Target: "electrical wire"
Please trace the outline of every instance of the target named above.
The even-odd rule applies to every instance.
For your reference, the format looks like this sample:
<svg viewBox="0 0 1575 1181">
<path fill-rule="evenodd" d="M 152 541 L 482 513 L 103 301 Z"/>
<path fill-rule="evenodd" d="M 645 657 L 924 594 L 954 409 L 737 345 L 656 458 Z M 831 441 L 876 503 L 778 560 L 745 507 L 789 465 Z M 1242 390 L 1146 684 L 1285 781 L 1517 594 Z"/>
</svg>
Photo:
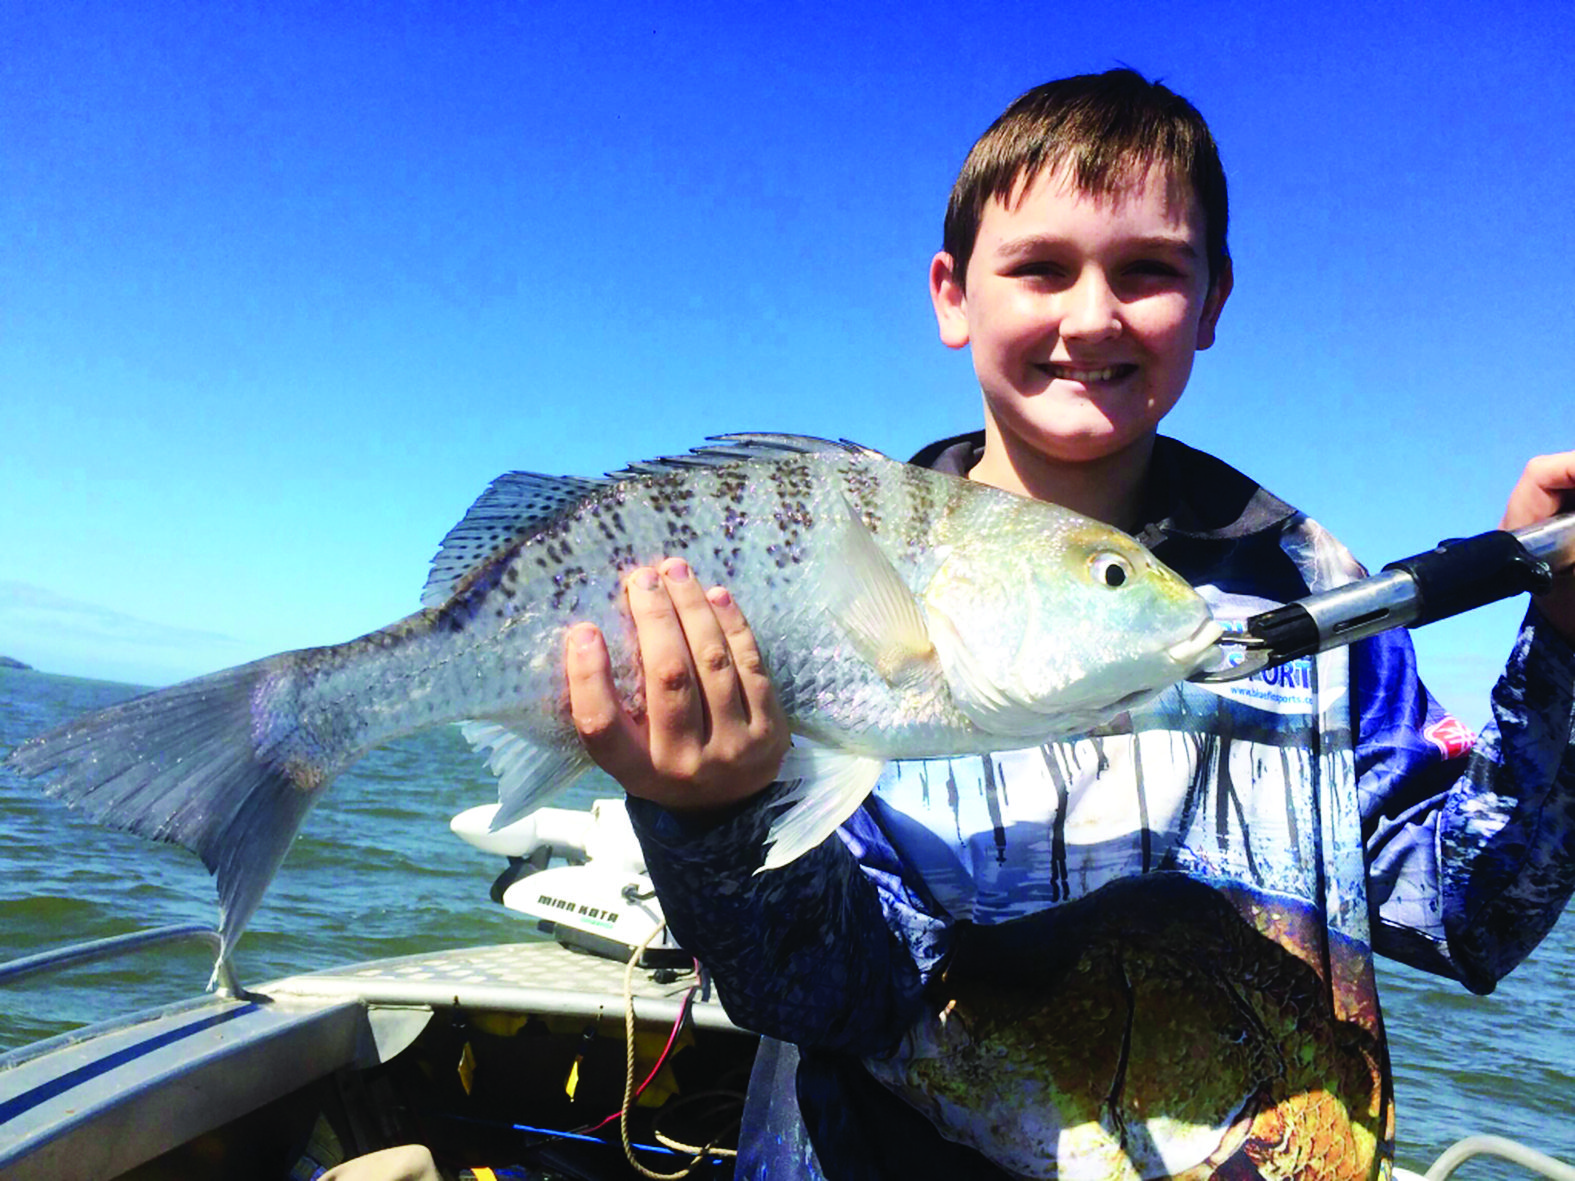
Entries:
<svg viewBox="0 0 1575 1181">
<path fill-rule="evenodd" d="M 680 1010 L 670 1032 L 666 1043 L 646 1078 L 634 1091 L 630 1099 L 637 1099 L 649 1086 L 665 1064 L 690 1014 L 692 1004 L 699 991 L 700 985 L 698 981 L 690 987 L 681 1003 Z M 621 1107 L 596 1123 L 578 1130 L 584 1132 L 593 1132 L 620 1118 L 623 1112 Z M 630 1005 L 630 997 L 627 991 L 625 997 L 626 1006 Z"/>
<path fill-rule="evenodd" d="M 674 1151 L 692 1154 L 701 1153 L 724 1158 L 736 1158 L 737 1150 L 694 1146 L 665 1135 L 658 1126 L 658 1122 L 703 1099 L 724 1100 L 712 1104 L 696 1117 L 700 1122 L 722 1113 L 731 1113 L 732 1118 L 722 1126 L 714 1139 L 732 1132 L 740 1126 L 745 1095 L 741 1092 L 725 1089 L 714 1089 L 695 1093 L 670 1101 L 652 1119 L 651 1135 L 657 1142 Z"/>
<path fill-rule="evenodd" d="M 624 984 L 626 1052 L 626 1073 L 624 1101 L 619 1109 L 598 1122 L 569 1131 L 558 1131 L 521 1124 L 512 1125 L 516 1131 L 542 1133 L 547 1137 L 533 1147 L 559 1140 L 604 1142 L 591 1134 L 618 1119 L 626 1160 L 637 1172 L 653 1181 L 682 1181 L 704 1160 L 736 1158 L 736 1150 L 716 1147 L 714 1140 L 734 1130 L 741 1120 L 735 1118 L 722 1127 L 710 1144 L 695 1146 L 669 1137 L 656 1128 L 657 1117 L 653 1116 L 651 1133 L 656 1145 L 632 1144 L 627 1123 L 635 1100 L 648 1088 L 663 1068 L 692 1012 L 692 1005 L 703 983 L 699 961 L 693 961 L 697 982 L 687 990 L 666 1042 L 646 1078 L 635 1088 L 635 1026 L 633 973 L 646 949 L 666 929 L 663 921 L 634 950 L 626 964 Z M 667 1115 L 702 1099 L 724 1098 L 727 1102 L 714 1105 L 701 1114 L 703 1119 L 742 1104 L 743 1094 L 723 1088 L 699 1092 L 668 1102 L 662 1114 Z M 633 1157 L 633 1149 L 691 1155 L 694 1159 L 678 1173 L 664 1174 L 651 1171 Z M 469 1123 L 467 1117 L 451 1116 Z"/>
<path fill-rule="evenodd" d="M 626 966 L 624 984 L 626 1043 L 626 1080 L 624 1100 L 619 1113 L 620 1133 L 626 1159 L 634 1170 L 650 1181 L 683 1181 L 710 1155 L 725 1155 L 727 1150 L 717 1150 L 711 1145 L 700 1147 L 685 1146 L 680 1150 L 693 1153 L 693 1159 L 679 1171 L 672 1173 L 658 1173 L 649 1169 L 636 1159 L 629 1132 L 629 1117 L 635 1097 L 635 1020 L 633 986 L 634 971 L 645 951 L 667 926 L 664 920 L 656 926 L 633 951 Z M 681 1007 L 679 1020 L 669 1038 L 668 1050 L 675 1041 L 684 1016 L 688 1008 L 687 1004 Z M 665 1051 L 645 1083 L 653 1078 L 667 1052 Z"/>
</svg>

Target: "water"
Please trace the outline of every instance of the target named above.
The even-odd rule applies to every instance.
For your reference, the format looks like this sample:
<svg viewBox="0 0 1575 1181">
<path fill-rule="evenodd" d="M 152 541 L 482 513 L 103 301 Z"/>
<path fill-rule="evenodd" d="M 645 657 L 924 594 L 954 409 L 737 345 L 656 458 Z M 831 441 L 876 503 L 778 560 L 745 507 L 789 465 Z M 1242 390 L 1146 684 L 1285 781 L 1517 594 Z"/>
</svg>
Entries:
<svg viewBox="0 0 1575 1181">
<path fill-rule="evenodd" d="M 432 949 L 533 938 L 534 921 L 490 903 L 487 889 L 505 862 L 468 846 L 448 830 L 449 818 L 465 808 L 497 800 L 495 783 L 453 726 L 393 742 L 354 765 L 311 813 L 239 945 L 234 961 L 242 983 L 254 984 L 296 972 Z M 0 960 L 53 946 L 169 923 L 218 922 L 214 884 L 199 860 L 187 851 L 95 825 L 40 793 L 39 785 L 0 770 Z M 122 964 L 103 962 L 0 991 L 0 1050 L 120 1011 L 180 999 L 206 986 L 212 952 L 195 943 L 147 951 Z M 0 669 L 0 753 L 71 716 L 124 699 L 140 691 L 124 685 Z M 559 802 L 570 807 L 588 805 L 588 795 Z"/>
<path fill-rule="evenodd" d="M 534 937 L 530 921 L 490 903 L 487 891 L 503 862 L 467 846 L 447 830 L 452 814 L 496 798 L 491 778 L 452 727 L 398 741 L 366 758 L 340 779 L 311 815 L 240 944 L 235 963 L 243 983 L 359 960 Z M 1575 989 L 1575 920 L 1564 919 L 1534 956 L 1487 998 L 1474 997 L 1447 981 L 1381 962 L 1379 975 L 1396 1079 L 1401 1164 L 1421 1170 L 1450 1142 L 1472 1132 L 1497 1132 L 1575 1162 L 1575 1021 L 1567 1016 L 1566 999 Z M 93 825 L 40 794 L 37 787 L 0 769 L 0 961 L 45 948 L 167 923 L 217 921 L 212 882 L 189 853 Z M 109 1015 L 184 998 L 202 989 L 212 964 L 205 949 L 161 949 L 0 988 L 0 1051 Z M 23 739 L 75 715 L 133 695 L 127 686 L 0 668 L 0 756 Z M 1465 1178 L 1516 1177 L 1514 1169 L 1473 1163 L 1456 1175 Z M 564 805 L 585 807 L 598 792 L 588 788 Z"/>
</svg>

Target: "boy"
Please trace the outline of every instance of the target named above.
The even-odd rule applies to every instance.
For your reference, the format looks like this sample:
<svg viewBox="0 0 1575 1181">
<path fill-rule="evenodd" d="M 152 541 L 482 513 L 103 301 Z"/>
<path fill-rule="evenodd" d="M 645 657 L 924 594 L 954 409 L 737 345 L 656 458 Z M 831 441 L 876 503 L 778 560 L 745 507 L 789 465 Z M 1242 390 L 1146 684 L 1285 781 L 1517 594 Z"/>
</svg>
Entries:
<svg viewBox="0 0 1575 1181">
<path fill-rule="evenodd" d="M 1370 961 L 1374 950 L 1487 991 L 1550 929 L 1575 884 L 1575 742 L 1571 741 L 1575 579 L 1568 575 L 1531 609 L 1496 699 L 1497 717 L 1471 750 L 1417 683 L 1408 637 L 1396 631 L 1224 689 L 1185 684 L 1089 737 L 986 758 L 895 764 L 840 835 L 788 867 L 756 876 L 787 733 L 739 606 L 671 559 L 629 580 L 647 683 L 647 715 L 632 718 L 614 697 L 603 641 L 588 624 L 570 631 L 568 665 L 573 717 L 593 758 L 622 782 L 674 933 L 712 969 L 733 1019 L 765 1034 L 746 1110 L 739 1177 L 1377 1177 L 1393 1156 L 1392 1092 Z M 914 461 L 1065 505 L 1130 530 L 1200 590 L 1220 618 L 1238 618 L 1361 575 L 1352 558 L 1312 521 L 1218 461 L 1156 435 L 1231 294 L 1225 179 L 1202 117 L 1172 92 L 1123 70 L 1048 84 L 1019 98 L 975 146 L 956 185 L 929 279 L 942 342 L 971 350 L 984 401 L 984 431 L 926 447 Z M 1515 529 L 1554 513 L 1575 485 L 1575 452 L 1534 460 L 1514 490 L 1503 526 Z"/>
</svg>

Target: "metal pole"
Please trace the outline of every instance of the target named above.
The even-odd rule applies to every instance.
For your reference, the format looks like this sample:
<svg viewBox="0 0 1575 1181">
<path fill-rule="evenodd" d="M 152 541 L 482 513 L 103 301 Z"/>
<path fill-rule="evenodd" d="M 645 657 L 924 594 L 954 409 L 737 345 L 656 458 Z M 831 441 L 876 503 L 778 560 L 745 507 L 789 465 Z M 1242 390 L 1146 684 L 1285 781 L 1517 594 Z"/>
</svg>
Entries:
<svg viewBox="0 0 1575 1181">
<path fill-rule="evenodd" d="M 149 947 L 190 940 L 204 941 L 217 953 L 221 942 L 217 930 L 202 924 L 179 924 L 137 931 L 49 950 L 0 963 L 0 984 L 7 984 L 34 974 L 58 971 L 69 967 L 125 955 Z M 240 990 L 229 964 L 226 960 L 216 968 L 216 980 L 220 993 L 236 996 Z"/>
<path fill-rule="evenodd" d="M 1485 1155 L 1497 1156 L 1555 1181 L 1575 1181 L 1575 1167 L 1546 1154 L 1501 1136 L 1491 1135 L 1477 1135 L 1460 1140 L 1445 1151 L 1426 1172 L 1424 1181 L 1444 1181 L 1464 1162 L 1474 1156 Z"/>
</svg>

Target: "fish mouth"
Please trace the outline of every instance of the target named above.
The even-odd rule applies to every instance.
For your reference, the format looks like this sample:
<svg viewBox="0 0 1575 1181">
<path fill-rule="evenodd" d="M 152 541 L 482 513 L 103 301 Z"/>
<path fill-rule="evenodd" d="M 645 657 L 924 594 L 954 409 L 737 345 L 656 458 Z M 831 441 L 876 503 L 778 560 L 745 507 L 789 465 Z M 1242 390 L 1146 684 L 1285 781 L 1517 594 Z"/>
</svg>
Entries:
<svg viewBox="0 0 1575 1181">
<path fill-rule="evenodd" d="M 1159 683 L 1136 690 L 1119 698 L 1108 706 L 1108 716 L 1112 717 L 1147 703 L 1176 680 L 1174 667 L 1178 666 L 1190 673 L 1208 661 L 1211 654 L 1217 650 L 1217 641 L 1225 630 L 1211 616 L 1203 619 L 1191 635 L 1165 649 L 1164 657 L 1174 663 L 1171 672 L 1158 674 Z"/>
<path fill-rule="evenodd" d="M 1215 647 L 1225 629 L 1210 616 L 1201 622 L 1196 630 L 1187 638 L 1172 645 L 1166 649 L 1166 657 L 1175 664 L 1191 670 L 1199 666 Z"/>
</svg>

